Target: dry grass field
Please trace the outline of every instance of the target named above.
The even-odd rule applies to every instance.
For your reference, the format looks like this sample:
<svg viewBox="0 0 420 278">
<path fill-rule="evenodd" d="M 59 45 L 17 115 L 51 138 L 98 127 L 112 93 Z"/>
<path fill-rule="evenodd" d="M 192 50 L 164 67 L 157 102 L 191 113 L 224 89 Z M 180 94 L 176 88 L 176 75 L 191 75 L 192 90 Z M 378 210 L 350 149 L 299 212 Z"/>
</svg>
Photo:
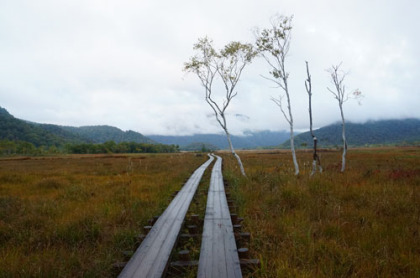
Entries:
<svg viewBox="0 0 420 278">
<path fill-rule="evenodd" d="M 221 153 L 224 158 L 224 174 L 230 186 L 232 198 L 236 201 L 239 216 L 245 218 L 243 230 L 251 232 L 250 256 L 261 260 L 261 267 L 245 274 L 249 277 L 420 277 L 420 148 L 350 149 L 346 173 L 340 173 L 340 152 L 328 150 L 320 152 L 324 173 L 309 177 L 312 152 L 298 151 L 301 175 L 295 178 L 290 151 L 245 151 L 240 153 L 249 178 L 242 177 L 234 159 L 226 153 Z M 182 186 L 185 180 L 208 157 L 183 153 L 179 154 L 115 155 L 8 158 L 0 158 L 0 277 L 113 277 L 111 264 L 122 259 L 121 251 L 132 249 L 137 235 L 150 217 L 161 213 L 169 203 L 170 195 Z M 199 197 L 205 205 L 206 188 L 201 185 Z M 201 207 L 193 203 L 194 212 L 204 215 Z M 200 246 L 188 246 L 197 254 Z M 208 182 L 209 175 L 207 171 L 203 180 Z"/>
<path fill-rule="evenodd" d="M 141 232 L 148 219 L 162 212 L 169 203 L 170 195 L 181 187 L 194 170 L 206 160 L 206 156 L 197 157 L 193 154 L 140 154 L 142 155 L 86 156 L 76 156 L 0 159 L 0 277 L 113 277 L 111 264 L 122 259 L 122 251 L 132 249 L 135 242 L 134 237 Z"/>
<path fill-rule="evenodd" d="M 252 256 L 261 259 L 261 268 L 249 273 L 248 277 L 420 277 L 420 148 L 392 148 L 388 149 L 368 149 L 350 150 L 348 156 L 348 166 L 345 173 L 340 173 L 340 151 L 321 151 L 321 161 L 325 170 L 322 174 L 310 177 L 311 152 L 299 151 L 298 157 L 302 175 L 294 177 L 290 152 L 282 151 L 253 151 L 240 153 L 248 175 L 247 180 L 241 176 L 234 159 L 225 154 L 225 177 L 232 188 L 232 194 L 239 207 L 239 214 L 245 218 L 244 229 L 250 232 L 252 236 L 250 249 Z"/>
</svg>

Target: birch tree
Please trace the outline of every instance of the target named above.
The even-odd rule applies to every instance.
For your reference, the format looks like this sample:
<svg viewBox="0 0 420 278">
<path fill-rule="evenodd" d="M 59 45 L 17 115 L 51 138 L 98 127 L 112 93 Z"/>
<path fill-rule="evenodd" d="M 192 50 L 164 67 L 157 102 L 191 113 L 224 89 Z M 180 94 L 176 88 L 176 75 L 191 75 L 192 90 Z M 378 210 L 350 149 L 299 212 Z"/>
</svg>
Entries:
<svg viewBox="0 0 420 278">
<path fill-rule="evenodd" d="M 332 84 L 334 85 L 334 89 L 327 88 L 333 95 L 338 102 L 339 107 L 342 121 L 342 136 L 343 144 L 342 163 L 341 172 L 345 172 L 346 163 L 347 145 L 345 123 L 345 119 L 343 109 L 343 104 L 351 98 L 358 99 L 362 98 L 362 94 L 357 88 L 354 92 L 350 94 L 346 92 L 346 88 L 344 84 L 344 80 L 347 75 L 347 73 L 339 69 L 343 63 L 339 63 L 341 64 L 335 66 L 331 66 L 327 71 L 330 75 Z"/>
<path fill-rule="evenodd" d="M 238 95 L 235 89 L 238 82 L 245 67 L 250 64 L 256 53 L 251 44 L 243 44 L 239 42 L 232 42 L 228 44 L 220 51 L 216 51 L 213 46 L 211 40 L 207 38 L 199 39 L 198 43 L 194 45 L 194 50 L 196 51 L 196 55 L 190 58 L 189 62 L 185 63 L 184 70 L 188 72 L 192 72 L 196 74 L 205 90 L 205 100 L 211 108 L 214 113 L 216 119 L 226 135 L 231 153 L 236 159 L 240 168 L 242 175 L 246 176 L 242 161 L 236 152 L 233 146 L 230 133 L 228 127 L 226 115 L 226 111 L 233 98 Z M 215 77 L 220 77 L 223 85 L 224 95 L 222 103 L 216 101 L 213 93 Z"/>
<path fill-rule="evenodd" d="M 299 167 L 296 157 L 294 141 L 293 116 L 291 106 L 291 102 L 288 84 L 289 73 L 286 71 L 285 62 L 290 46 L 292 25 L 292 17 L 278 16 L 272 17 L 270 29 L 256 30 L 256 44 L 258 50 L 269 66 L 271 70 L 269 71 L 270 77 L 263 77 L 275 83 L 284 92 L 277 98 L 272 97 L 271 99 L 280 109 L 290 128 L 290 144 L 295 171 L 295 175 L 299 175 Z M 286 103 L 287 113 L 283 106 L 284 99 Z"/>
<path fill-rule="evenodd" d="M 322 172 L 321 162 L 317 153 L 317 139 L 313 132 L 312 111 L 312 102 L 311 104 L 312 96 L 312 89 L 311 76 L 309 70 L 308 62 L 306 60 L 306 64 L 307 78 L 305 81 L 305 87 L 308 94 L 309 100 L 309 109 L 310 129 L 310 133 L 313 139 L 313 155 L 312 170 L 310 175 L 312 176 L 316 173 L 317 169 L 317 165 L 319 167 L 319 171 Z"/>
</svg>

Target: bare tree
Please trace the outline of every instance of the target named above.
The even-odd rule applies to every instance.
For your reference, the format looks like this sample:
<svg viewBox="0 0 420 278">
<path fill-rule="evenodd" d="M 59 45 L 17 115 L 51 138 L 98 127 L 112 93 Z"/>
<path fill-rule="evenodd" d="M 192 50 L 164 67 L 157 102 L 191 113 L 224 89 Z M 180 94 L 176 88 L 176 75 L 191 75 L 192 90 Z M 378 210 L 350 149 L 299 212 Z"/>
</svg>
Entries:
<svg viewBox="0 0 420 278">
<path fill-rule="evenodd" d="M 256 43 L 258 50 L 271 68 L 269 73 L 272 77 L 263 77 L 275 83 L 278 87 L 282 89 L 284 94 L 282 94 L 277 98 L 271 97 L 272 101 L 277 105 L 278 105 L 284 117 L 289 124 L 290 128 L 290 142 L 293 161 L 295 169 L 295 175 L 299 175 L 299 168 L 296 156 L 294 142 L 293 117 L 291 107 L 291 103 L 288 85 L 288 80 L 289 74 L 285 68 L 285 60 L 289 50 L 291 38 L 292 22 L 293 17 L 287 17 L 279 15 L 271 18 L 271 27 L 268 29 L 256 30 Z M 284 96 L 286 98 L 287 114 L 283 107 Z"/>
<path fill-rule="evenodd" d="M 230 149 L 233 156 L 237 159 L 242 175 L 246 176 L 242 162 L 239 156 L 235 151 L 231 140 L 231 136 L 227 125 L 226 114 L 226 110 L 234 97 L 238 95 L 235 88 L 246 65 L 250 63 L 256 54 L 251 44 L 243 44 L 239 42 L 232 42 L 227 45 L 219 52 L 214 49 L 211 40 L 207 38 L 199 39 L 198 43 L 194 45 L 194 50 L 198 53 L 191 58 L 189 62 L 185 63 L 184 70 L 195 73 L 200 80 L 202 85 L 205 89 L 205 99 L 213 111 L 216 119 L 226 134 Z M 216 103 L 213 93 L 213 85 L 217 75 L 221 78 L 225 92 L 223 103 Z"/>
<path fill-rule="evenodd" d="M 328 90 L 332 93 L 334 97 L 338 102 L 339 107 L 342 121 L 342 136 L 343 144 L 342 163 L 341 172 L 344 172 L 346 164 L 347 144 L 345 126 L 345 119 L 343 109 L 343 104 L 350 98 L 358 99 L 362 97 L 362 93 L 358 89 L 354 91 L 351 95 L 347 92 L 344 84 L 344 80 L 347 75 L 348 74 L 340 69 L 342 62 L 339 65 L 333 66 L 326 71 L 330 73 L 332 83 L 334 84 L 335 90 L 333 90 L 327 87 Z"/>
<path fill-rule="evenodd" d="M 312 111 L 312 105 L 311 101 L 312 97 L 312 91 L 311 76 L 309 72 L 309 68 L 307 60 L 306 63 L 307 78 L 305 81 L 305 87 L 308 94 L 309 100 L 309 108 L 310 128 L 310 132 L 313 139 L 313 160 L 312 167 L 311 176 L 315 174 L 317 170 L 317 165 L 318 163 L 319 171 L 322 172 L 322 168 L 321 163 L 319 157 L 317 153 L 317 139 L 313 132 Z"/>
</svg>

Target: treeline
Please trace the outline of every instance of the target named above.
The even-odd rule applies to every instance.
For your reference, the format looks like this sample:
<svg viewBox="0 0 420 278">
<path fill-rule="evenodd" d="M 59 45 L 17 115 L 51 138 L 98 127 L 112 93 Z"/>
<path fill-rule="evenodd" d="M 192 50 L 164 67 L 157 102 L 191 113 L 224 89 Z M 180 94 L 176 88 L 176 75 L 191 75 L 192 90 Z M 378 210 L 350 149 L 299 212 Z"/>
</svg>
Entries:
<svg viewBox="0 0 420 278">
<path fill-rule="evenodd" d="M 95 143 L 105 143 L 103 142 L 113 141 L 117 143 L 126 142 L 132 142 L 152 144 L 158 143 L 145 136 L 140 133 L 130 130 L 126 131 L 122 131 L 121 129 L 115 127 L 102 125 L 104 126 L 85 126 L 79 127 L 61 126 L 60 128 L 71 133 L 79 136 L 82 138 L 86 138 L 88 143 L 90 142 Z"/>
<path fill-rule="evenodd" d="M 13 155 L 42 155 L 65 154 L 93 154 L 116 153 L 168 153 L 179 152 L 179 145 L 150 144 L 146 143 L 127 142 L 115 143 L 114 141 L 110 141 L 100 144 L 89 143 L 73 144 L 68 144 L 58 147 L 54 145 L 49 147 L 43 146 L 38 147 L 31 143 L 23 141 L 0 140 L 0 155 L 4 156 Z"/>
<path fill-rule="evenodd" d="M 66 145 L 67 153 L 74 154 L 90 154 L 113 153 L 168 153 L 179 152 L 179 145 L 150 144 L 146 143 L 126 142 L 116 143 L 113 141 L 109 141 L 101 144 L 95 144 L 89 143 Z"/>
</svg>

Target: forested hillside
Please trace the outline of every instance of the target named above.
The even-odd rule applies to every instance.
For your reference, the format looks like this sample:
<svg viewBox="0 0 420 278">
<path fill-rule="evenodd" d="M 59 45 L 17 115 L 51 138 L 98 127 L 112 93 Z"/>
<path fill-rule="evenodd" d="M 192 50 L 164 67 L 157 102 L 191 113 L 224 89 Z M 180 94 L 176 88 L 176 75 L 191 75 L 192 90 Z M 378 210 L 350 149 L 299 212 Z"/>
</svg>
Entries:
<svg viewBox="0 0 420 278">
<path fill-rule="evenodd" d="M 87 143 L 102 143 L 110 141 L 113 141 L 117 143 L 124 142 L 129 142 L 155 144 L 156 142 L 148 138 L 137 132 L 131 131 L 123 131 L 115 127 L 107 126 L 87 126 L 79 127 L 61 126 L 49 124 L 42 124 L 34 123 L 15 118 L 5 109 L 0 107 L 0 140 L 21 141 L 29 142 L 37 146 L 59 146 L 70 143 L 72 144 Z"/>
<path fill-rule="evenodd" d="M 109 141 L 113 141 L 117 143 L 123 142 L 127 142 L 146 143 L 152 144 L 156 143 L 156 142 L 144 136 L 140 133 L 130 130 L 125 132 L 118 128 L 110 126 L 103 125 L 101 126 L 89 126 L 75 127 L 65 126 L 61 127 L 62 129 L 72 133 L 88 139 L 95 143 L 103 143 Z"/>
<path fill-rule="evenodd" d="M 279 145 L 289 138 L 289 133 L 284 131 L 277 132 L 269 131 L 262 131 L 258 132 L 247 132 L 242 136 L 232 136 L 232 141 L 235 148 L 240 149 L 253 149 Z M 183 148 L 192 144 L 208 144 L 216 147 L 220 149 L 228 149 L 228 143 L 225 134 L 193 134 L 195 135 L 179 136 L 149 135 L 148 137 L 160 143 L 169 144 L 175 144 Z"/>
<path fill-rule="evenodd" d="M 405 119 L 403 120 L 393 120 L 371 121 L 362 124 L 350 123 L 346 123 L 346 135 L 349 146 L 391 145 L 394 144 L 420 144 L 420 119 Z M 314 131 L 315 135 L 318 139 L 319 147 L 330 147 L 341 146 L 342 142 L 342 128 L 340 123 L 327 126 Z M 309 132 L 306 132 L 295 136 L 295 143 L 297 147 L 312 146 L 312 138 Z M 289 140 L 281 146 L 286 147 L 290 146 Z"/>
<path fill-rule="evenodd" d="M 138 153 L 175 152 L 179 151 L 179 146 L 159 144 L 137 132 L 131 131 L 123 131 L 117 128 L 109 126 L 66 127 L 49 124 L 41 124 L 30 122 L 15 118 L 5 109 L 0 107 L 0 155 L 35 155 L 65 153 L 95 154 L 104 153 Z"/>
<path fill-rule="evenodd" d="M 0 107 L 0 140 L 23 141 L 31 143 L 37 146 L 42 146 L 63 145 L 69 143 L 77 143 L 88 142 L 90 141 L 76 134 L 68 132 L 54 125 L 43 125 L 27 122 L 14 117 L 5 109 Z"/>
<path fill-rule="evenodd" d="M 228 145 L 225 134 L 198 134 L 187 136 L 170 136 L 154 135 L 146 136 L 134 131 L 123 131 L 118 128 L 110 126 L 93 126 L 75 127 L 33 123 L 15 118 L 5 109 L 0 107 L 0 141 L 21 142 L 29 143 L 37 147 L 62 147 L 69 144 L 99 144 L 112 141 L 117 144 L 125 142 L 131 142 L 141 144 L 163 144 L 176 145 L 185 150 L 204 150 L 227 149 Z M 402 144 L 420 145 L 420 119 L 405 119 L 403 120 L 392 120 L 372 121 L 362 124 L 346 123 L 346 134 L 349 146 L 364 146 Z M 265 148 L 273 146 L 289 147 L 288 132 L 260 131 L 262 132 L 248 132 L 241 136 L 232 136 L 233 145 L 238 149 L 248 149 Z M 318 129 L 314 131 L 318 139 L 320 148 L 341 146 L 341 124 L 337 123 Z M 295 136 L 295 143 L 297 147 L 312 147 L 312 139 L 308 131 Z M 122 145 L 122 149 L 133 149 Z M 22 145 L 26 149 L 29 145 Z"/>
</svg>

